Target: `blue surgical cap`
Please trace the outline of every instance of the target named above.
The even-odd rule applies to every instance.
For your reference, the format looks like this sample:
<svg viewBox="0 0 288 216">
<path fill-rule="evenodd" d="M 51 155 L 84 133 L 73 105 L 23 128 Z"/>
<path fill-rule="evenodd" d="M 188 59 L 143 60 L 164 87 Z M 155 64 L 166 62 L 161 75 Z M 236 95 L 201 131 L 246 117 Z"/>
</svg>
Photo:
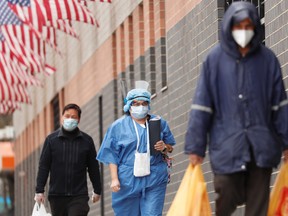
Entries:
<svg viewBox="0 0 288 216">
<path fill-rule="evenodd" d="M 123 108 L 123 109 L 126 114 L 129 110 L 133 101 L 133 100 L 148 101 L 146 102 L 150 103 L 151 97 L 151 93 L 148 91 L 144 89 L 133 89 L 128 92 L 126 97 L 125 100 L 125 104 Z"/>
</svg>

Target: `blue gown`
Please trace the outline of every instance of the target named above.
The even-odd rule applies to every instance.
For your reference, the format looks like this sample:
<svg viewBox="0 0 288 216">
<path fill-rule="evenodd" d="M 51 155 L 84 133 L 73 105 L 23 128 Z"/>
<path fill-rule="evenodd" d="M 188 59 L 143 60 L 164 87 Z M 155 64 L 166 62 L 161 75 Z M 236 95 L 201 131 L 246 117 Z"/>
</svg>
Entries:
<svg viewBox="0 0 288 216">
<path fill-rule="evenodd" d="M 115 121 L 108 129 L 98 153 L 97 160 L 107 165 L 110 164 L 116 164 L 118 167 L 118 176 L 121 189 L 117 192 L 112 192 L 112 205 L 115 215 L 116 216 L 161 216 L 163 208 L 168 177 L 167 163 L 164 162 L 160 153 L 155 156 L 150 156 L 150 175 L 142 177 L 135 177 L 133 174 L 134 161 L 137 142 L 137 138 L 132 118 L 126 115 Z M 161 138 L 166 144 L 175 145 L 175 140 L 166 121 L 161 118 Z M 146 130 L 147 129 L 136 123 L 140 139 L 140 142 L 138 150 L 140 153 L 147 152 L 147 137 Z M 153 114 L 151 118 L 155 117 Z"/>
</svg>

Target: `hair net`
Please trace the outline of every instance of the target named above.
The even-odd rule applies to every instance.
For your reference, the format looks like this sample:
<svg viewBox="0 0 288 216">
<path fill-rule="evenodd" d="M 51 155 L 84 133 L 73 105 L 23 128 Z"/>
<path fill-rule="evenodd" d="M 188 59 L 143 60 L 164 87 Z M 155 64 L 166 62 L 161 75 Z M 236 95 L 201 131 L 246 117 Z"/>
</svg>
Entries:
<svg viewBox="0 0 288 216">
<path fill-rule="evenodd" d="M 130 108 L 133 101 L 133 100 L 137 100 L 146 101 L 149 103 L 150 103 L 151 97 L 151 93 L 148 91 L 144 89 L 139 89 L 135 88 L 137 89 L 133 89 L 128 92 L 126 97 L 124 101 L 125 103 L 123 109 L 125 113 L 129 111 Z"/>
</svg>

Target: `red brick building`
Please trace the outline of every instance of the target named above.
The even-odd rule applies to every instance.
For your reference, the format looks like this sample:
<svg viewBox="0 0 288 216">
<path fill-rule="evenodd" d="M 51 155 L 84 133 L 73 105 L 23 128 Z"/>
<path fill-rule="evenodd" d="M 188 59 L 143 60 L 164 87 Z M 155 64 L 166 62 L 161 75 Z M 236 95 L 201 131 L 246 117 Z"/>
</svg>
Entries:
<svg viewBox="0 0 288 216">
<path fill-rule="evenodd" d="M 59 48 L 65 52 L 62 58 L 52 51 L 48 52 L 48 62 L 56 66 L 57 72 L 51 77 L 40 77 L 44 83 L 44 88 L 31 88 L 32 104 L 23 106 L 21 111 L 15 112 L 13 116 L 16 134 L 15 147 L 15 164 L 16 216 L 28 216 L 32 212 L 36 173 L 42 145 L 46 136 L 59 126 L 60 113 L 65 104 L 72 102 L 81 106 L 83 111 L 80 127 L 93 137 L 97 151 L 108 126 L 116 119 L 122 115 L 123 102 L 120 85 L 120 80 L 126 80 L 128 89 L 133 88 L 135 80 L 146 79 L 150 84 L 150 90 L 153 94 L 152 105 L 152 110 L 167 120 L 176 139 L 177 144 L 173 153 L 174 161 L 172 178 L 167 190 L 163 216 L 166 213 L 174 197 L 188 163 L 187 156 L 183 154 L 184 139 L 191 102 L 202 62 L 210 48 L 218 42 L 220 23 L 227 5 L 233 0 L 113 0 L 112 4 L 96 2 L 88 4 L 100 24 L 99 28 L 81 23 L 73 23 L 74 28 L 80 33 L 80 41 L 58 32 L 57 37 Z M 282 66 L 284 81 L 287 82 L 288 54 L 288 36 L 287 31 L 288 5 L 286 0 L 252 0 L 258 7 L 262 22 L 265 27 L 265 42 L 268 47 L 272 48 L 279 58 Z M 91 206 L 90 215 L 99 215 L 112 216 L 111 195 L 108 184 L 110 178 L 108 168 L 104 167 L 103 172 L 104 194 L 101 202 Z M 214 195 L 211 170 L 208 157 L 203 165 L 211 203 L 214 210 Z M 235 215 L 242 215 L 240 206 Z"/>
</svg>

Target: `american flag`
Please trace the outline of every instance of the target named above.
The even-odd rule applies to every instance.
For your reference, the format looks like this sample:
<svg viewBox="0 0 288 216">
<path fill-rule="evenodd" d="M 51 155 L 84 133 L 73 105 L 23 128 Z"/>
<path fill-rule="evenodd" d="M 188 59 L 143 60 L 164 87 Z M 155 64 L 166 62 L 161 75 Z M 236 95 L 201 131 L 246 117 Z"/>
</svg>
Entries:
<svg viewBox="0 0 288 216">
<path fill-rule="evenodd" d="M 9 3 L 14 4 L 19 4 L 21 6 L 30 6 L 31 4 L 31 0 L 5 0 Z"/>
<path fill-rule="evenodd" d="M 57 21 L 53 23 L 48 20 L 45 7 L 37 1 L 31 1 L 29 5 L 24 7 L 18 4 L 14 4 L 10 3 L 9 5 L 10 7 L 13 11 L 18 16 L 20 20 L 24 22 L 31 23 L 38 31 L 42 32 L 42 36 L 45 38 L 49 39 L 54 42 L 55 46 L 56 44 L 56 38 L 50 39 L 50 36 L 56 34 L 48 31 L 55 31 L 55 29 L 61 30 L 62 31 L 74 37 L 79 38 L 79 36 L 73 28 L 69 20 L 57 20 Z M 52 25 L 56 23 L 56 25 Z M 44 32 L 42 31 L 47 30 Z M 54 28 L 49 28 L 52 27 Z"/>
<path fill-rule="evenodd" d="M 32 46 L 33 42 L 33 38 L 40 35 L 36 31 L 31 29 L 28 25 L 24 25 L 24 23 L 20 20 L 18 18 L 8 6 L 8 4 L 5 0 L 0 2 L 0 7 L 2 11 L 0 11 L 1 15 L 0 20 L 1 41 L 10 48 L 5 51 L 10 51 L 17 55 L 22 57 L 28 67 L 30 66 L 33 71 L 35 70 L 44 69 L 43 63 L 43 59 L 37 54 L 33 51 Z M 4 52 L 3 45 L 1 51 Z M 35 35 L 32 34 L 35 33 Z M 42 71 L 44 70 L 39 70 Z"/>
<path fill-rule="evenodd" d="M 0 99 L 1 103 L 4 101 L 14 101 L 24 103 L 31 103 L 31 100 L 28 92 L 26 88 L 22 85 L 12 85 L 8 84 L 2 80 L 2 78 L 0 75 Z"/>
<path fill-rule="evenodd" d="M 46 10 L 47 15 L 47 19 L 52 22 L 53 26 L 57 25 L 56 21 L 60 19 L 63 20 L 67 19 L 70 20 L 78 21 L 88 23 L 93 25 L 97 25 L 96 19 L 90 10 L 84 6 L 80 4 L 77 0 L 36 0 L 43 4 Z"/>
<path fill-rule="evenodd" d="M 12 114 L 17 108 L 18 110 L 21 109 L 21 107 L 19 103 L 18 102 L 10 101 L 2 101 L 0 104 L 0 114 Z"/>
<path fill-rule="evenodd" d="M 112 3 L 112 0 L 78 0 L 81 1 L 87 1 L 98 2 L 96 1 L 103 2 Z"/>
<path fill-rule="evenodd" d="M 8 2 L 2 0 L 1 2 L 0 0 L 0 25 L 5 25 L 9 24 L 14 25 L 22 25 L 22 24 L 21 20 L 17 17 L 17 15 L 13 13 L 13 11 L 9 8 L 8 3 Z M 3 38 L 2 34 L 1 36 L 1 38 Z M 2 33 L 0 31 L 0 33 L 1 35 Z"/>
<path fill-rule="evenodd" d="M 0 75 L 0 88 L 1 92 L 0 97 L 0 101 L 11 101 L 30 102 L 27 91 L 25 89 L 22 85 L 13 83 L 14 84 L 8 84 L 7 80 L 7 76 L 3 76 L 6 74 L 1 72 Z M 8 4 L 6 1 L 1 1 L 0 4 L 0 26 L 1 24 L 0 35 L 0 39 L 2 43 L 5 39 L 5 37 L 6 29 L 2 27 L 7 25 L 11 25 L 20 26 L 23 24 L 13 12 L 9 9 Z M 5 61 L 1 62 L 1 67 L 2 65 L 1 71 L 5 70 L 4 69 L 3 64 Z M 1 48 L 1 52 L 3 53 L 3 51 Z"/>
<path fill-rule="evenodd" d="M 41 86 L 41 82 L 34 76 L 30 74 L 23 70 L 15 59 L 14 61 L 8 56 L 3 53 L 0 53 L 0 70 L 6 82 L 10 84 L 21 84 L 26 86 L 29 85 Z"/>
<path fill-rule="evenodd" d="M 59 30 L 75 38 L 79 38 L 78 33 L 74 30 L 72 22 L 81 22 L 97 26 L 99 26 L 93 14 L 88 8 L 87 1 L 96 2 L 97 0 L 0 0 L 0 114 L 13 112 L 17 109 L 21 108 L 20 103 L 31 103 L 27 88 L 29 85 L 38 86 L 42 86 L 41 81 L 36 78 L 35 74 L 41 72 L 48 74 L 53 74 L 56 70 L 56 68 L 46 63 L 46 46 L 48 45 L 52 47 L 56 53 L 60 53 L 57 46 L 56 30 Z M 106 2 L 111 3 L 111 0 L 98 0 L 100 2 Z"/>
</svg>

